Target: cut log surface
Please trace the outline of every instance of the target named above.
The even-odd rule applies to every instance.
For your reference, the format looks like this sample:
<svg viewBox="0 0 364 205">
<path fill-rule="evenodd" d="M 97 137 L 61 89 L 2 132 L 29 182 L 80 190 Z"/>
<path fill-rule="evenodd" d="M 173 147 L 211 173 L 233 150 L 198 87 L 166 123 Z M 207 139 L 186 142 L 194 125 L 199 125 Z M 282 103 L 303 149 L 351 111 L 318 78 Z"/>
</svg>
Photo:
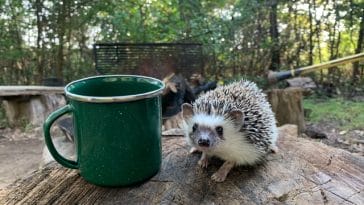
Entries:
<svg viewBox="0 0 364 205">
<path fill-rule="evenodd" d="M 297 137 L 297 127 L 293 125 L 280 126 L 279 152 L 268 156 L 266 162 L 256 167 L 242 167 L 234 168 L 230 173 L 225 182 L 219 183 L 213 182 L 210 177 L 218 169 L 222 162 L 213 158 L 211 165 L 206 169 L 201 168 L 196 164 L 201 154 L 189 154 L 189 148 L 182 137 L 163 137 L 163 160 L 161 171 L 150 180 L 137 186 L 121 188 L 108 188 L 95 186 L 84 181 L 79 175 L 77 171 L 64 168 L 54 163 L 50 164 L 43 169 L 37 171 L 25 179 L 19 180 L 1 192 L 0 204 L 316 204 L 364 204 L 364 158 L 336 148 L 330 147 L 321 143 Z"/>
<path fill-rule="evenodd" d="M 41 86 L 0 86 L 0 97 L 16 96 L 29 95 L 37 95 L 50 94 L 55 94 L 60 93 L 58 94 L 64 93 L 64 87 Z"/>
</svg>

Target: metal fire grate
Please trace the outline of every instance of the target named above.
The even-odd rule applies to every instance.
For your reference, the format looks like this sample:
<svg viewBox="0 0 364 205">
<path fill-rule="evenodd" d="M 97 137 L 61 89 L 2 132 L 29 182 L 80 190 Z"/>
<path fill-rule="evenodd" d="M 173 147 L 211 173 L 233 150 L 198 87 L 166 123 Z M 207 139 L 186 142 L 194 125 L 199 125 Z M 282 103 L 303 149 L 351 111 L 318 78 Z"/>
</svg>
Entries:
<svg viewBox="0 0 364 205">
<path fill-rule="evenodd" d="M 202 48 L 202 44 L 182 43 L 139 43 L 135 44 L 125 43 L 100 43 L 93 45 L 96 71 L 100 74 L 125 74 L 146 75 L 162 79 L 169 72 L 165 72 L 168 66 L 173 66 L 177 73 L 181 73 L 183 76 L 188 77 L 194 73 L 201 73 L 203 67 Z"/>
</svg>

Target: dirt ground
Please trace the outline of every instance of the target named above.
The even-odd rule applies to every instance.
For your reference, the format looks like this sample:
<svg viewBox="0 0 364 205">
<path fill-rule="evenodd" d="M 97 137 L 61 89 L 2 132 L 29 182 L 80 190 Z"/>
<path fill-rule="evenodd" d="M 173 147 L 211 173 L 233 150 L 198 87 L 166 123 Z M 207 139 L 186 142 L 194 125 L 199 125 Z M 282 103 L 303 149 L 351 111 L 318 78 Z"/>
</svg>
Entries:
<svg viewBox="0 0 364 205">
<path fill-rule="evenodd" d="M 17 179 L 25 177 L 30 173 L 40 168 L 49 162 L 53 160 L 45 146 L 41 127 L 38 127 L 25 131 L 18 128 L 13 129 L 7 128 L 0 128 L 0 190 L 13 182 Z M 69 158 L 74 158 L 74 148 L 72 143 L 66 139 L 60 130 L 55 127 L 52 130 L 52 136 L 55 136 L 53 140 L 57 149 L 60 153 Z"/>
<path fill-rule="evenodd" d="M 312 129 L 316 130 L 321 133 L 326 135 L 326 138 L 318 139 L 311 139 L 314 140 L 319 141 L 328 145 L 339 148 L 344 149 L 362 156 L 364 156 L 364 128 L 345 131 L 342 131 L 338 129 L 339 122 L 331 121 L 327 122 L 323 122 L 312 124 L 314 123 L 307 123 L 306 126 L 307 129 Z M 309 137 L 302 133 L 302 137 Z"/>
<path fill-rule="evenodd" d="M 0 129 L 0 189 L 4 187 L 12 182 L 16 179 L 25 176 L 34 170 L 39 168 L 42 157 L 42 153 L 43 141 L 40 134 L 40 128 L 32 130 L 30 133 L 25 133 L 18 129 L 13 129 L 7 128 L 5 129 Z"/>
<path fill-rule="evenodd" d="M 0 128 L 0 190 L 4 188 L 9 184 L 20 178 L 27 176 L 30 173 L 52 160 L 44 145 L 43 136 L 41 128 L 39 127 L 24 131 L 18 129 Z M 336 122 L 321 122 L 323 123 L 311 124 L 307 124 L 307 128 L 312 128 L 320 132 L 325 134 L 328 138 L 320 139 L 311 139 L 336 147 L 350 151 L 359 155 L 364 156 L 364 130 L 352 130 L 344 132 L 337 129 L 338 125 Z M 65 155 L 74 156 L 74 148 L 71 142 L 66 139 L 59 130 L 53 130 L 54 136 L 58 136 L 55 140 L 56 147 Z M 304 133 L 302 137 L 308 137 Z"/>
</svg>

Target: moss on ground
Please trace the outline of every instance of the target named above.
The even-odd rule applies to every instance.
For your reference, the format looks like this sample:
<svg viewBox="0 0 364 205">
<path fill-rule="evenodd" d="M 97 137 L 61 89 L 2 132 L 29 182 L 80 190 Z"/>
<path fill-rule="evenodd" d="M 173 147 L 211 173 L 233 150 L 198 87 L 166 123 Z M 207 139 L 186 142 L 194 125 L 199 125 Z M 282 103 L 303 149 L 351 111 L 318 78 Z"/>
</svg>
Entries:
<svg viewBox="0 0 364 205">
<path fill-rule="evenodd" d="M 309 99 L 304 99 L 303 103 L 305 109 L 309 109 L 312 111 L 308 119 L 305 119 L 309 122 L 335 121 L 339 122 L 340 129 L 345 130 L 360 129 L 364 129 L 364 102 L 356 102 L 339 98 L 322 99 L 308 98 Z"/>
</svg>

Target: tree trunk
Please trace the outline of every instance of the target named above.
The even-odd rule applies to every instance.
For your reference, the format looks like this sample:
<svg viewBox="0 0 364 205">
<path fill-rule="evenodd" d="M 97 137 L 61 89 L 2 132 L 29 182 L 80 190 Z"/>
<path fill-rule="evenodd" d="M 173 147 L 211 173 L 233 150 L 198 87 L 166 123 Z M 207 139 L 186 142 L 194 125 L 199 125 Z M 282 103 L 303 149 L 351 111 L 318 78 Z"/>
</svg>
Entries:
<svg viewBox="0 0 364 205">
<path fill-rule="evenodd" d="M 362 10 L 362 14 L 361 18 L 359 31 L 357 45 L 355 52 L 356 54 L 360 53 L 363 49 L 364 39 L 364 7 Z M 355 62 L 354 64 L 353 62 L 353 74 L 352 79 L 353 83 L 358 82 L 360 79 L 360 73 L 359 66 L 359 62 Z"/>
<path fill-rule="evenodd" d="M 312 5 L 310 1 L 309 3 L 309 65 L 313 65 L 313 51 L 314 47 L 313 38 L 314 34 L 313 27 L 313 20 L 312 9 Z M 314 2 L 315 2 L 315 0 L 311 0 Z"/>
<path fill-rule="evenodd" d="M 19 24 L 18 23 L 19 14 L 17 12 L 15 8 L 11 8 L 11 27 L 10 32 L 13 37 L 14 43 L 13 41 L 14 50 L 17 50 L 19 56 L 15 59 L 14 57 L 12 60 L 12 65 L 11 67 L 13 71 L 14 77 L 13 82 L 16 82 L 16 84 L 22 84 L 24 83 L 22 79 L 24 76 L 24 71 L 25 67 L 24 63 L 23 42 L 21 29 Z"/>
<path fill-rule="evenodd" d="M 279 70 L 280 64 L 280 53 L 279 34 L 278 30 L 277 13 L 277 9 L 278 1 L 276 0 L 271 0 L 270 3 L 271 10 L 270 11 L 270 34 L 272 43 L 271 52 L 271 63 L 269 69 L 274 71 Z"/>
<path fill-rule="evenodd" d="M 321 47 L 320 43 L 321 45 L 320 35 L 321 31 L 321 27 L 320 20 L 316 20 L 316 32 L 315 30 L 317 41 L 318 55 L 319 59 L 319 63 L 322 63 L 322 58 Z M 319 81 L 321 85 L 323 82 L 323 70 L 320 70 L 320 81 Z M 317 14 L 315 12 L 315 18 Z"/>
<path fill-rule="evenodd" d="M 339 14 L 337 6 L 337 2 L 335 0 L 333 3 L 333 7 L 335 15 L 335 21 L 333 25 L 330 25 L 330 21 L 327 26 L 329 26 L 333 29 L 329 29 L 329 41 L 330 55 L 329 60 L 333 60 L 337 58 L 335 51 L 336 37 L 337 27 L 338 22 Z M 333 14 L 330 12 L 327 17 L 328 18 Z M 330 69 L 329 72 L 330 74 Z"/>
<path fill-rule="evenodd" d="M 337 27 L 337 26 L 339 22 L 339 13 L 337 3 L 335 0 L 333 3 L 333 7 L 335 15 L 335 20 L 334 25 L 331 26 L 329 23 L 329 27 L 330 25 L 333 29 L 332 32 L 330 28 L 329 35 L 329 41 L 330 55 L 329 60 L 333 60 L 337 58 L 339 42 L 337 41 L 340 41 L 340 32 Z M 328 75 L 329 83 L 334 83 L 336 80 L 337 75 L 336 77 L 337 68 L 330 68 L 332 69 L 328 69 Z M 338 36 L 338 39 L 336 39 L 336 36 Z M 338 35 L 337 33 L 338 31 Z"/>
<path fill-rule="evenodd" d="M 299 30 L 298 29 L 298 20 L 297 7 L 293 9 L 294 21 L 294 25 L 295 41 L 298 45 L 294 55 L 295 63 L 295 67 L 298 68 L 300 67 L 300 55 L 302 48 L 302 42 Z"/>
<path fill-rule="evenodd" d="M 146 42 L 148 41 L 147 38 L 147 34 L 146 27 L 145 23 L 147 14 L 143 11 L 143 4 L 140 4 L 138 7 L 139 12 L 140 16 L 140 29 L 142 37 L 141 39 L 140 37 L 140 41 L 142 42 Z M 145 9 L 146 11 L 146 8 Z"/>
<path fill-rule="evenodd" d="M 36 69 L 37 73 L 35 77 L 35 82 L 36 84 L 40 84 L 41 83 L 43 78 L 44 58 L 44 46 L 42 32 L 43 34 L 43 28 L 44 16 L 42 16 L 42 7 L 43 9 L 42 1 L 40 0 L 36 0 L 35 5 L 36 18 L 37 30 L 37 40 L 36 44 L 37 44 L 36 52 L 37 56 L 35 57 L 37 58 L 36 63 Z"/>
<path fill-rule="evenodd" d="M 178 0 L 178 8 L 180 15 L 181 20 L 185 23 L 185 27 L 184 30 L 185 34 L 182 39 L 184 39 L 185 40 L 190 38 L 191 37 L 192 29 L 191 21 L 195 16 L 196 11 L 199 15 L 201 11 L 201 5 L 200 1 L 195 1 L 191 0 L 185 1 L 187 0 Z"/>
<path fill-rule="evenodd" d="M 67 10 L 67 6 L 69 2 L 70 1 L 65 1 L 63 0 L 61 6 L 60 4 L 58 19 L 57 18 L 57 23 L 58 33 L 57 31 L 59 43 L 57 53 L 56 73 L 56 77 L 60 79 L 63 79 L 64 56 L 64 39 L 66 30 L 67 14 L 66 15 Z"/>
</svg>

